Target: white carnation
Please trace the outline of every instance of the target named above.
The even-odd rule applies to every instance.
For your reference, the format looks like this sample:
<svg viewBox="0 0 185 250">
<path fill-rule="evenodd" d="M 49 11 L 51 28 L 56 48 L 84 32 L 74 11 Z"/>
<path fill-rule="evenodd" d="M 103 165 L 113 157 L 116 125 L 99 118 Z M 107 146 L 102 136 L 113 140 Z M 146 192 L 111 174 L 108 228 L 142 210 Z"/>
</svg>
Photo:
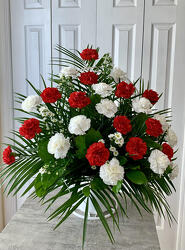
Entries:
<svg viewBox="0 0 185 250">
<path fill-rule="evenodd" d="M 81 115 L 77 115 L 79 116 L 76 116 L 70 119 L 70 123 L 69 124 L 68 129 L 71 134 L 80 135 L 84 135 L 87 130 L 89 130 L 89 129 L 91 125 L 91 120 L 86 117 L 87 116 Z"/>
<path fill-rule="evenodd" d="M 34 110 L 37 106 L 41 104 L 42 100 L 40 96 L 36 95 L 30 95 L 32 96 L 28 96 L 22 103 L 22 109 L 27 112 L 31 112 L 34 111 Z"/>
<path fill-rule="evenodd" d="M 93 84 L 92 87 L 96 94 L 97 94 L 104 98 L 105 97 L 110 96 L 112 94 L 113 90 L 113 88 L 109 85 L 108 84 L 101 82 L 103 83 Z"/>
<path fill-rule="evenodd" d="M 61 158 L 61 159 L 65 158 L 67 154 L 70 147 L 70 145 L 69 138 L 65 138 L 63 134 L 61 133 L 56 133 L 55 135 L 50 138 L 48 145 L 48 151 L 50 154 L 54 154 L 54 157 L 57 159 Z"/>
<path fill-rule="evenodd" d="M 114 67 L 113 71 L 112 72 L 112 77 L 114 78 L 115 82 L 118 82 L 120 79 L 122 81 L 126 81 L 127 79 L 127 74 L 122 70 L 118 67 Z"/>
<path fill-rule="evenodd" d="M 167 134 L 166 134 L 165 138 L 171 147 L 174 147 L 177 143 L 177 137 L 175 132 L 171 129 L 171 128 L 167 130 Z"/>
<path fill-rule="evenodd" d="M 65 76 L 66 77 L 75 77 L 78 73 L 78 71 L 73 67 L 63 67 L 59 74 L 60 79 L 61 78 Z"/>
<path fill-rule="evenodd" d="M 134 99 L 132 102 L 132 107 L 135 112 L 140 113 L 140 112 L 145 113 L 147 114 L 151 112 L 151 110 L 152 106 L 153 106 L 149 100 L 144 97 L 143 97 L 139 99 Z"/>
<path fill-rule="evenodd" d="M 108 99 L 102 99 L 100 103 L 96 104 L 96 109 L 100 115 L 101 114 L 102 114 L 109 118 L 115 117 L 114 116 L 117 111 L 117 105 L 116 107 L 115 103 Z"/>
<path fill-rule="evenodd" d="M 124 176 L 124 169 L 121 165 L 120 167 L 119 161 L 115 158 L 113 158 L 110 162 L 106 163 L 100 167 L 100 176 L 105 184 L 110 185 L 116 185 L 117 183 L 117 181 L 122 180 Z"/>
<path fill-rule="evenodd" d="M 176 178 L 177 177 L 178 177 L 179 172 L 179 168 L 177 164 L 171 163 L 172 171 L 169 175 L 170 179 L 172 180 Z"/>
<path fill-rule="evenodd" d="M 169 164 L 170 166 L 170 161 L 167 156 L 167 155 L 162 152 L 159 150 L 156 149 L 152 151 L 148 159 L 148 160 L 150 163 L 150 167 L 154 173 L 160 174 L 160 175 L 164 173 L 164 172 L 168 166 Z"/>
<path fill-rule="evenodd" d="M 162 115 L 156 114 L 155 116 L 154 114 L 154 119 L 158 120 L 158 122 L 159 120 L 162 126 L 162 128 L 164 132 L 169 128 L 169 124 L 168 124 L 164 115 Z"/>
</svg>

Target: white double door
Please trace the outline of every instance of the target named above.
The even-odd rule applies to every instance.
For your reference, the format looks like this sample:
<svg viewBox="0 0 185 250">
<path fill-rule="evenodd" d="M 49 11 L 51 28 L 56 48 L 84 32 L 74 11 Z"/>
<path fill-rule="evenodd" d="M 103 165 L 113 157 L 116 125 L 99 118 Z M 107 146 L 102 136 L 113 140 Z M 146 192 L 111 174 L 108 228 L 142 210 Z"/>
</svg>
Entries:
<svg viewBox="0 0 185 250">
<path fill-rule="evenodd" d="M 51 57 L 58 54 L 54 49 L 55 45 L 59 44 L 69 49 L 76 49 L 80 50 L 84 48 L 89 44 L 95 47 L 100 47 L 100 54 L 111 52 L 115 66 L 119 66 L 127 72 L 131 80 L 136 80 L 141 74 L 147 83 L 149 79 L 152 88 L 164 93 L 161 101 L 159 107 L 162 108 L 169 106 L 173 107 L 173 123 L 179 138 L 179 164 L 182 168 L 181 175 L 176 181 L 177 193 L 169 199 L 170 204 L 176 217 L 180 222 L 178 226 L 176 224 L 170 229 L 167 223 L 159 218 L 156 221 L 158 233 L 162 250 L 181 250 L 185 249 L 180 246 L 183 242 L 183 222 L 183 210 L 184 204 L 183 191 L 185 187 L 183 180 L 185 172 L 183 169 L 183 154 L 185 115 L 181 107 L 185 107 L 185 88 L 183 84 L 183 75 L 185 67 L 185 34 L 184 30 L 185 18 L 185 0 L 18 0 L 20 1 L 10 0 L 12 41 L 13 86 L 15 92 L 21 92 L 26 95 L 32 94 L 32 91 L 25 82 L 25 78 L 29 79 L 38 89 L 42 86 L 41 82 L 40 73 L 47 81 L 48 73 L 52 70 L 50 65 Z M 21 198 L 17 197 L 17 205 L 19 208 L 23 201 Z M 55 73 L 59 72 L 59 68 L 54 68 Z"/>
</svg>

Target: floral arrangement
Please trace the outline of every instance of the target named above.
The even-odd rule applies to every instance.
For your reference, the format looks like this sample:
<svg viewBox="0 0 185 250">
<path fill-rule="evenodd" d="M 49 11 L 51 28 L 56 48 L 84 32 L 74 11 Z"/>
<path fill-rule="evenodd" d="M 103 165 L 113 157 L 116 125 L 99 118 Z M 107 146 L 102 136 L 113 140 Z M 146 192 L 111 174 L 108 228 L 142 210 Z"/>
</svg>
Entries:
<svg viewBox="0 0 185 250">
<path fill-rule="evenodd" d="M 62 204 L 50 215 L 49 220 L 59 216 L 57 227 L 64 221 L 85 201 L 86 205 L 84 217 L 83 247 L 85 240 L 89 201 L 91 201 L 111 241 L 114 242 L 112 231 L 105 217 L 101 206 L 104 206 L 110 215 L 114 224 L 119 228 L 119 219 L 118 210 L 120 208 L 122 215 L 127 215 L 127 200 L 130 199 L 140 213 L 140 206 L 150 213 L 155 209 L 161 216 L 167 217 L 170 223 L 174 219 L 165 195 L 170 195 L 174 186 L 171 180 L 178 175 L 178 167 L 174 162 L 174 156 L 175 152 L 173 148 L 177 143 L 177 138 L 170 124 L 170 109 L 157 111 L 154 106 L 160 100 L 160 95 L 149 87 L 145 88 L 141 78 L 132 83 L 120 68 L 113 68 L 112 59 L 107 53 L 99 60 L 99 49 L 86 48 L 81 52 L 72 52 L 60 46 L 56 46 L 62 57 L 52 59 L 52 64 L 62 66 L 62 70 L 59 75 L 51 75 L 51 84 L 48 88 L 43 78 L 43 91 L 37 89 L 27 80 L 37 95 L 27 96 L 17 93 L 17 102 L 21 104 L 21 108 L 17 109 L 25 114 L 22 118 L 15 118 L 21 123 L 19 131 L 12 131 L 14 138 L 8 138 L 13 142 L 3 151 L 3 160 L 5 164 L 2 166 L 1 175 L 2 185 L 7 182 L 5 190 L 16 195 L 26 183 L 30 183 L 22 195 L 24 195 L 34 188 L 32 196 L 37 196 L 50 207 L 59 197 L 66 196 L 66 201 Z M 115 199 L 119 207 L 115 207 Z"/>
</svg>

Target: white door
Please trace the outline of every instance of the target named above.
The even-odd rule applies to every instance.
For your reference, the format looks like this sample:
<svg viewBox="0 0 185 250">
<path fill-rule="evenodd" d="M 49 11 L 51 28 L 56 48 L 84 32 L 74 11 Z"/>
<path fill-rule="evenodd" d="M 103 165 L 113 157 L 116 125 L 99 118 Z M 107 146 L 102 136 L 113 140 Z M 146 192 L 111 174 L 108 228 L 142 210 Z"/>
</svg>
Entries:
<svg viewBox="0 0 185 250">
<path fill-rule="evenodd" d="M 25 79 L 29 79 L 37 88 L 43 88 L 40 75 L 42 75 L 47 81 L 48 75 L 51 71 L 49 63 L 51 56 L 51 31 L 50 27 L 51 25 L 50 12 L 51 8 L 50 4 L 50 0 L 36 0 L 21 0 L 17 1 L 13 0 L 10 0 L 11 16 L 11 27 L 12 49 L 12 57 L 13 79 L 13 92 L 20 92 L 25 95 L 33 94 L 33 90 L 26 83 Z M 21 206 L 25 199 L 25 197 L 21 198 L 18 192 L 17 203 L 17 209 Z M 20 124 L 15 122 L 15 129 L 19 128 Z M 15 116 L 19 116 L 19 112 L 15 112 Z M 15 102 L 14 106 L 20 108 Z"/>
<path fill-rule="evenodd" d="M 143 50 L 143 63 L 142 67 L 143 71 L 143 76 L 146 82 L 150 81 L 151 88 L 164 93 L 162 99 L 157 107 L 162 108 L 172 107 L 173 122 L 172 123 L 174 128 L 177 133 L 179 142 L 178 141 L 179 150 L 177 154 L 179 167 L 181 168 L 181 175 L 175 181 L 177 192 L 168 199 L 170 205 L 173 213 L 178 221 L 178 224 L 174 223 L 174 225 L 170 228 L 167 221 L 156 217 L 157 230 L 161 248 L 161 250 L 185 250 L 185 242 L 180 242 L 184 240 L 185 232 L 185 221 L 182 225 L 183 214 L 185 210 L 184 201 L 184 194 L 185 188 L 184 181 L 185 175 L 183 153 L 184 138 L 185 118 L 184 106 L 185 108 L 185 87 L 184 83 L 185 61 L 185 33 L 184 29 L 185 19 L 185 0 L 145 0 L 145 7 L 144 37 Z"/>
<path fill-rule="evenodd" d="M 142 48 L 143 29 L 144 11 L 144 0 L 138 0 L 140 1 L 132 0 L 97 0 L 97 46 L 99 46 L 101 50 L 99 51 L 103 54 L 108 52 L 111 53 L 113 57 L 113 61 L 115 66 L 120 66 L 128 75 L 131 80 L 136 80 L 141 74 Z"/>
</svg>

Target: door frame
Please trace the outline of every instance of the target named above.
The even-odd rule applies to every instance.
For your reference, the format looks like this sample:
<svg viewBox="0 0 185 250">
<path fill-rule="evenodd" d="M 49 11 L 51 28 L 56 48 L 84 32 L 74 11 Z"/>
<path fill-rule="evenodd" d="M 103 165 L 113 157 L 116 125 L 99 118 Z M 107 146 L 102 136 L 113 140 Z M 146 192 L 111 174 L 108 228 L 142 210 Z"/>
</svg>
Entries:
<svg viewBox="0 0 185 250">
<path fill-rule="evenodd" d="M 0 0 L 0 38 L 1 36 L 0 43 L 0 52 L 1 56 L 0 59 L 0 82 L 1 86 L 0 97 L 0 142 L 6 142 L 4 136 L 8 135 L 13 128 L 13 86 L 12 67 L 11 44 L 11 38 L 10 15 L 10 4 L 9 0 Z M 2 190 L 0 190 L 0 206 L 1 204 L 0 211 L 1 209 L 0 221 L 1 229 L 6 225 L 17 210 L 16 196 L 12 197 L 12 196 L 7 197 L 6 194 L 2 196 Z M 2 149 L 1 152 L 2 155 Z"/>
</svg>

